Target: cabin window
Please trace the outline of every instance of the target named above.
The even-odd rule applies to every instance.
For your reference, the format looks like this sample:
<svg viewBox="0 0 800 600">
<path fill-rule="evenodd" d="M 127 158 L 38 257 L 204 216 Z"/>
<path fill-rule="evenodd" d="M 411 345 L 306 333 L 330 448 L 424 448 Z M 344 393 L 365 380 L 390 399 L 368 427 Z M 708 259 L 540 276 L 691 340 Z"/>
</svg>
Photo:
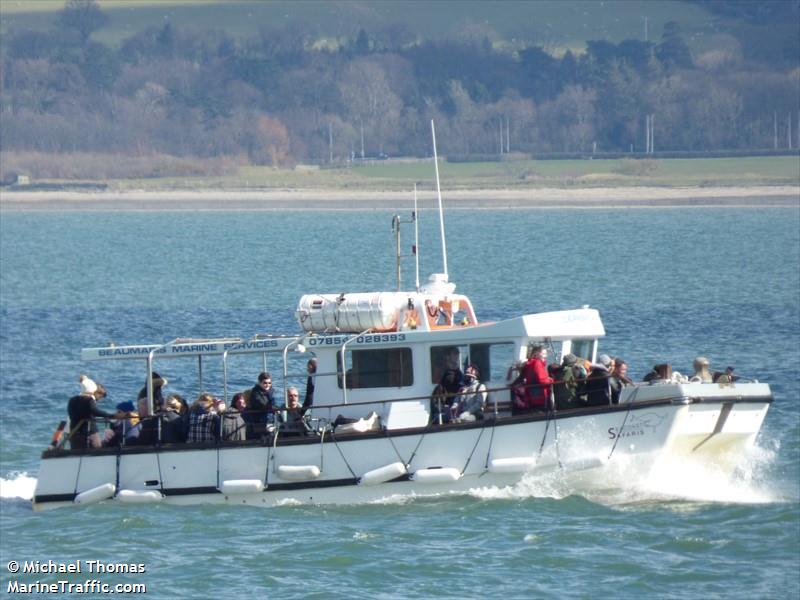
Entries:
<svg viewBox="0 0 800 600">
<path fill-rule="evenodd" d="M 576 356 L 583 358 L 590 361 L 593 360 L 593 354 L 594 340 L 572 340 L 570 352 Z"/>
<path fill-rule="evenodd" d="M 391 348 L 385 349 L 355 350 L 346 352 L 346 376 L 348 389 L 395 387 L 405 387 L 413 385 L 413 374 L 412 353 L 410 348 Z M 337 353 L 338 372 L 342 373 L 341 353 Z M 342 378 L 341 373 L 338 377 L 338 388 L 342 388 Z"/>
<path fill-rule="evenodd" d="M 506 379 L 509 367 L 515 364 L 515 347 L 513 343 L 509 342 L 480 344 L 472 344 L 470 347 L 470 354 L 471 362 L 478 366 L 483 381 L 505 381 Z"/>
<path fill-rule="evenodd" d="M 468 362 L 469 351 L 468 346 L 446 345 L 448 346 L 433 346 L 430 348 L 431 384 L 439 384 L 445 372 L 449 369 L 458 369 L 463 372 L 464 367 Z"/>
<path fill-rule="evenodd" d="M 467 364 L 476 364 L 481 374 L 481 379 L 485 381 L 504 381 L 509 367 L 515 364 L 514 344 L 510 342 L 463 345 L 434 346 L 430 348 L 431 364 L 431 384 L 439 384 L 446 369 L 458 369 L 463 372 Z"/>
</svg>

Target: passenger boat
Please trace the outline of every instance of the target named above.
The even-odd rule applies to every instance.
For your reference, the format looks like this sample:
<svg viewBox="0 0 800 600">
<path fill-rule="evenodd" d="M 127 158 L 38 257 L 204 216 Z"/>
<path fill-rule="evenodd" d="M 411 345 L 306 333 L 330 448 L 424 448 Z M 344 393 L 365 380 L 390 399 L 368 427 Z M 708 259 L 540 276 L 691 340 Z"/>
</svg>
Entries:
<svg viewBox="0 0 800 600">
<path fill-rule="evenodd" d="M 481 322 L 470 300 L 448 279 L 445 257 L 443 273 L 432 275 L 424 285 L 417 282 L 412 290 L 303 295 L 295 312 L 300 331 L 294 336 L 256 335 L 251 338 L 177 339 L 166 343 L 90 348 L 82 350 L 83 361 L 138 361 L 149 383 L 154 369 L 170 372 L 176 360 L 198 365 L 197 391 L 206 391 L 208 363 L 220 366 L 216 393 L 229 403 L 232 365 L 248 359 L 264 366 L 281 362 L 283 388 L 306 381 L 300 367 L 310 355 L 317 359 L 313 408 L 307 414 L 305 435 L 288 435 L 280 424 L 257 439 L 72 450 L 61 442 L 43 452 L 33 502 L 35 509 L 108 501 L 127 503 L 224 503 L 271 506 L 291 502 L 322 504 L 368 502 L 390 497 L 465 492 L 474 488 L 512 486 L 524 478 L 541 474 L 578 480 L 585 485 L 613 485 L 615 477 L 631 480 L 646 478 L 663 461 L 700 461 L 730 474 L 758 435 L 773 396 L 767 384 L 740 379 L 727 383 L 706 383 L 664 378 L 622 388 L 618 403 L 557 410 L 552 404 L 544 411 L 512 414 L 512 387 L 508 369 L 524 361 L 532 343 L 550 347 L 559 362 L 568 354 L 595 362 L 605 330 L 598 310 L 586 306 L 560 311 L 523 315 L 496 322 Z M 444 421 L 431 415 L 436 401 L 431 398 L 448 354 L 457 356 L 459 367 L 471 362 L 479 367 L 488 396 L 482 419 Z M 153 408 L 153 388 L 148 386 L 148 403 Z M 357 421 L 341 425 L 340 416 Z M 399 218 L 395 222 L 399 248 Z"/>
</svg>

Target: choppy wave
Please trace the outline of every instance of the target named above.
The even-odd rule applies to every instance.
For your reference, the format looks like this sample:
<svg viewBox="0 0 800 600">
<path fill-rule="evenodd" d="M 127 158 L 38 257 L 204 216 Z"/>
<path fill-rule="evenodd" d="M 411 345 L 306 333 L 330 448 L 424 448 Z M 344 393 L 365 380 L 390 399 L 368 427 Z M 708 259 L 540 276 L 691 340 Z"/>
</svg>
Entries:
<svg viewBox="0 0 800 600">
<path fill-rule="evenodd" d="M 28 501 L 32 500 L 36 484 L 36 478 L 29 476 L 27 472 L 11 472 L 8 479 L 0 477 L 0 499 L 5 500 L 19 499 Z"/>
</svg>

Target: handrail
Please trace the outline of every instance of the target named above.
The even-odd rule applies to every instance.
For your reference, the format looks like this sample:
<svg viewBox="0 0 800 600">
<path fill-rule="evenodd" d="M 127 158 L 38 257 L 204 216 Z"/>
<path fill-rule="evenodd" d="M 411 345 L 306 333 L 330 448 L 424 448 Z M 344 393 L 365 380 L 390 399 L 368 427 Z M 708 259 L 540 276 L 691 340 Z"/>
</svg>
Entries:
<svg viewBox="0 0 800 600">
<path fill-rule="evenodd" d="M 339 352 L 341 357 L 341 368 L 343 399 L 343 404 L 348 405 L 347 396 L 347 374 L 345 352 L 347 344 L 361 336 L 362 336 L 369 332 L 372 328 L 369 328 L 361 332 L 353 335 L 343 342 Z"/>
<path fill-rule="evenodd" d="M 285 346 L 282 353 L 283 363 L 283 382 L 284 406 L 287 401 L 287 395 L 288 364 L 287 360 L 289 348 L 293 347 L 300 352 L 305 352 L 304 342 L 308 336 L 308 333 L 290 343 Z"/>
<path fill-rule="evenodd" d="M 147 362 L 147 371 L 146 388 L 148 408 L 148 412 L 153 411 L 153 392 L 152 369 L 154 353 L 163 348 L 178 342 L 180 338 L 175 339 L 162 345 L 154 348 L 148 353 Z"/>
<path fill-rule="evenodd" d="M 226 349 L 223 353 L 222 357 L 223 367 L 223 399 L 227 406 L 228 400 L 228 390 L 227 363 L 227 358 L 229 351 L 240 346 L 247 341 L 245 340 L 240 340 L 238 343 L 231 347 Z"/>
</svg>

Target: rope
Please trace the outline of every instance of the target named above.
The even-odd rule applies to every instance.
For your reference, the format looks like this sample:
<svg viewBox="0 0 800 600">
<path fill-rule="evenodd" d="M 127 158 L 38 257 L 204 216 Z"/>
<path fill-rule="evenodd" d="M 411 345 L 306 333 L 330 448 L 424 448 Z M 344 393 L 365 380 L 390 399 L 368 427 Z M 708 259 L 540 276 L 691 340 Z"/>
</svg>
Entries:
<svg viewBox="0 0 800 600">
<path fill-rule="evenodd" d="M 120 480 L 120 476 L 121 454 L 122 447 L 121 445 L 117 447 L 116 462 L 115 485 L 114 498 L 119 494 Z"/>
<path fill-rule="evenodd" d="M 218 490 L 220 487 L 220 451 L 219 442 L 217 442 L 216 455 L 216 486 Z"/>
<path fill-rule="evenodd" d="M 332 439 L 344 462 L 354 479 L 358 479 L 355 473 L 350 466 L 343 453 L 339 447 L 338 443 L 333 432 L 331 432 L 331 439 Z"/>
<path fill-rule="evenodd" d="M 563 465 L 560 459 L 560 454 L 558 438 L 557 419 L 556 411 L 554 409 L 552 412 L 553 418 L 554 434 L 554 438 L 556 453 L 557 462 L 559 466 L 562 470 L 564 469 Z"/>
<path fill-rule="evenodd" d="M 615 438 L 614 443 L 607 459 L 610 460 L 614 452 L 618 442 L 621 436 L 631 411 L 634 401 L 640 387 L 637 386 L 628 401 L 628 409 L 625 414 L 623 422 L 617 435 Z"/>
<path fill-rule="evenodd" d="M 77 471 L 74 489 L 74 494 L 77 495 L 80 473 L 82 465 L 83 454 L 79 458 L 78 470 Z M 118 480 L 118 473 L 117 475 L 117 482 Z M 118 471 L 118 466 L 117 468 L 117 473 Z"/>
<path fill-rule="evenodd" d="M 388 429 L 384 429 L 384 432 L 388 441 L 389 441 L 395 452 L 400 461 L 404 464 L 407 470 L 410 463 L 405 462 L 402 456 L 397 448 L 388 432 Z"/>
<path fill-rule="evenodd" d="M 264 488 L 262 489 L 267 489 L 268 485 L 269 466 L 270 462 L 271 454 L 271 447 L 267 444 L 267 454 L 265 471 L 264 484 Z"/>
<path fill-rule="evenodd" d="M 413 461 L 414 458 L 425 436 L 430 428 L 429 424 L 421 435 L 419 440 L 417 444 L 412 452 L 411 456 L 406 464 L 406 468 L 408 469 Z"/>
<path fill-rule="evenodd" d="M 278 439 L 280 430 L 279 428 L 276 428 L 273 433 L 274 437 L 273 438 L 273 445 L 272 449 L 273 453 L 272 459 L 273 465 L 273 472 L 276 473 L 274 454 L 276 452 Z"/>
<path fill-rule="evenodd" d="M 485 428 L 485 422 L 480 430 L 479 434 L 475 443 L 468 457 L 463 469 L 462 468 L 461 472 L 462 477 L 468 466 L 484 432 Z"/>
<path fill-rule="evenodd" d="M 554 432 L 554 441 L 557 463 L 559 467 L 563 470 L 563 465 L 560 459 L 560 450 L 558 437 L 557 414 L 555 400 L 554 388 L 551 386 L 550 392 L 550 396 L 548 404 L 548 420 L 552 417 Z"/>
<path fill-rule="evenodd" d="M 325 428 L 323 428 L 320 435 L 320 472 L 323 472 L 324 446 L 323 447 L 324 440 L 324 436 L 326 431 Z"/>
<path fill-rule="evenodd" d="M 164 493 L 164 486 L 162 472 L 160 462 L 160 455 L 158 445 L 155 449 L 155 454 L 156 458 L 159 477 L 159 489 L 163 496 Z"/>
<path fill-rule="evenodd" d="M 539 449 L 537 456 L 537 462 L 541 455 L 542 454 L 546 439 L 549 428 L 551 414 L 549 410 L 547 413 L 546 427 Z"/>
<path fill-rule="evenodd" d="M 486 458 L 484 466 L 484 471 L 488 471 L 489 463 L 489 458 L 491 454 L 491 450 L 492 448 L 496 422 L 496 417 L 492 422 L 491 434 L 489 444 L 487 451 Z"/>
</svg>

